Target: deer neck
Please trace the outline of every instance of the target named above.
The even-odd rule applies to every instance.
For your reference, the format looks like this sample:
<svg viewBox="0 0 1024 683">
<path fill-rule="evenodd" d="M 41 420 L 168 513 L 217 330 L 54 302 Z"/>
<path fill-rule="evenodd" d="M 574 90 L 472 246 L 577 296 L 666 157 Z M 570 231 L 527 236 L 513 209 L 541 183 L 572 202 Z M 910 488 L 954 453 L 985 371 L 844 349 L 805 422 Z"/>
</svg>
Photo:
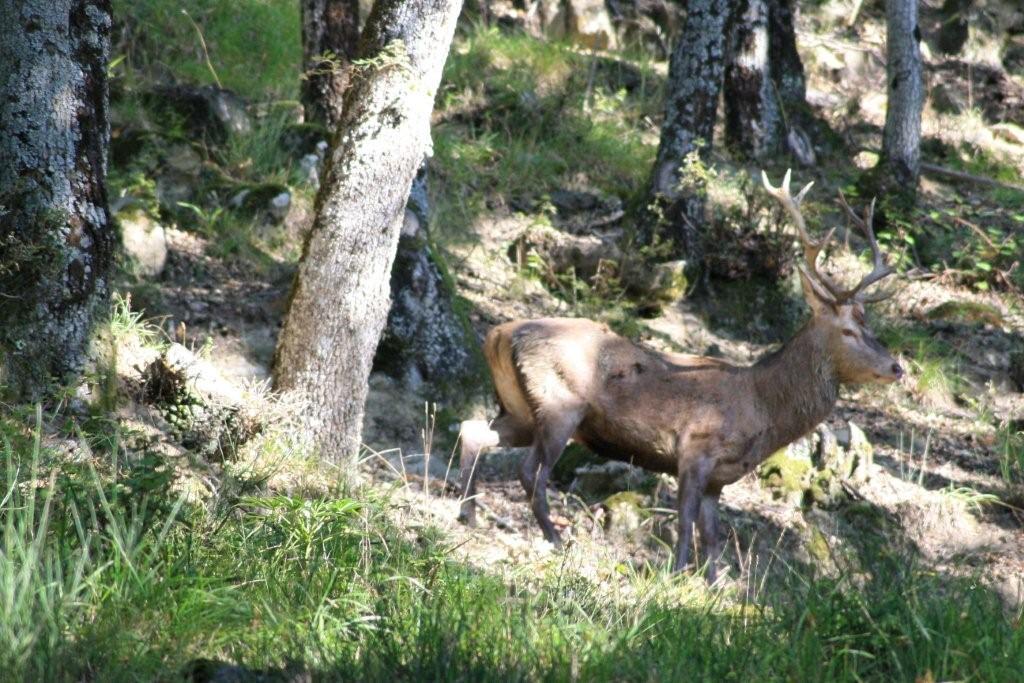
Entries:
<svg viewBox="0 0 1024 683">
<path fill-rule="evenodd" d="M 766 430 L 770 453 L 789 444 L 807 433 L 828 416 L 837 401 L 839 384 L 825 331 L 816 327 L 812 319 L 794 337 L 779 350 L 762 359 L 752 367 L 755 389 L 770 420 Z"/>
</svg>

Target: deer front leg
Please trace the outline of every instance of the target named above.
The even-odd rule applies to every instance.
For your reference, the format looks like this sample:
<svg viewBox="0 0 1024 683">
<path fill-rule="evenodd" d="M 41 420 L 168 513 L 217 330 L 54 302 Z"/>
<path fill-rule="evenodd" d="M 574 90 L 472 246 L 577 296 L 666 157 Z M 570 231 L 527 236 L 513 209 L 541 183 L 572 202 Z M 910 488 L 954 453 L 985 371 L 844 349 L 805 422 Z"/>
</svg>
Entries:
<svg viewBox="0 0 1024 683">
<path fill-rule="evenodd" d="M 698 523 L 702 543 L 707 561 L 707 570 L 706 579 L 708 584 L 714 584 L 717 578 L 717 562 L 721 553 L 721 542 L 719 536 L 719 503 L 720 491 L 708 491 L 701 497 Z"/>
<path fill-rule="evenodd" d="M 560 535 L 551 522 L 546 488 L 551 470 L 564 450 L 569 439 L 575 431 L 581 418 L 577 413 L 559 418 L 556 422 L 539 425 L 535 434 L 534 444 L 527 458 L 523 461 L 520 472 L 521 482 L 531 503 L 532 509 L 546 540 L 559 549 L 562 545 Z"/>
<path fill-rule="evenodd" d="M 673 572 L 683 571 L 689 562 L 689 556 L 693 541 L 694 523 L 697 519 L 701 505 L 701 501 L 712 467 L 710 462 L 705 457 L 680 467 L 678 502 L 678 535 Z"/>
</svg>

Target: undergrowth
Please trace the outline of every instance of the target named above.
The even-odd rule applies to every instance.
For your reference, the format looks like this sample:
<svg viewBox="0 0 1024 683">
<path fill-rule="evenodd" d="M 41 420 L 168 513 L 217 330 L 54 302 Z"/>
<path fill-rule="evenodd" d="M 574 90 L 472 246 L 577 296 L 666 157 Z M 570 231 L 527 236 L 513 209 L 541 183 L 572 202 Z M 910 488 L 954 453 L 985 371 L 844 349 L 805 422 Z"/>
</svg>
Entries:
<svg viewBox="0 0 1024 683">
<path fill-rule="evenodd" d="M 83 454 L 74 466 L 43 447 L 38 426 L 27 433 L 9 420 L 4 423 L 3 561 L 0 567 L 0 678 L 7 680 L 174 680 L 199 660 L 231 661 L 254 669 L 298 667 L 310 670 L 315 680 L 672 680 L 692 677 L 725 680 L 910 680 L 930 673 L 937 680 L 1013 681 L 1024 655 L 1021 615 L 1006 615 L 999 600 L 977 580 L 944 577 L 893 554 L 879 553 L 860 585 L 789 570 L 781 585 L 757 588 L 755 601 L 703 588 L 698 579 L 638 571 L 627 574 L 627 590 L 593 583 L 558 561 L 542 573 L 499 576 L 455 561 L 447 537 L 428 528 L 397 528 L 387 494 L 335 486 L 330 495 L 307 498 L 269 493 L 203 506 L 171 493 L 165 465 L 154 456 L 142 464 L 118 458 L 119 449 Z"/>
</svg>

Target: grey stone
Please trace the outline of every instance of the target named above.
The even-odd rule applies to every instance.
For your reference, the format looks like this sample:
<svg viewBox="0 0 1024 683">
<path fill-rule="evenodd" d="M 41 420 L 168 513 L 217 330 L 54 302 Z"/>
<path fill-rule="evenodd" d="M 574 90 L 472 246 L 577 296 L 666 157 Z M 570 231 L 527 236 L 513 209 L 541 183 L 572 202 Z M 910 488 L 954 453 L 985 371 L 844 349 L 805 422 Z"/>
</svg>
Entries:
<svg viewBox="0 0 1024 683">
<path fill-rule="evenodd" d="M 152 278 L 160 275 L 166 264 L 168 252 L 165 228 L 145 213 L 140 211 L 118 216 L 118 222 L 120 227 L 124 252 L 128 257 L 136 274 L 143 277 Z"/>
</svg>

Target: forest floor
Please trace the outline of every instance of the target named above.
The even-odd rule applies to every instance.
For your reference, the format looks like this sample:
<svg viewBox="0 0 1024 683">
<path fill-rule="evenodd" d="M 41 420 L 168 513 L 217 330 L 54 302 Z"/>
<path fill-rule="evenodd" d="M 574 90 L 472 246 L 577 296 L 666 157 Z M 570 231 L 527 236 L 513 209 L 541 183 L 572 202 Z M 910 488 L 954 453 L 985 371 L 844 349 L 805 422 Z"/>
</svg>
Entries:
<svg viewBox="0 0 1024 683">
<path fill-rule="evenodd" d="M 808 468 L 782 489 L 761 472 L 725 488 L 722 499 L 725 545 L 717 587 L 668 573 L 675 532 L 674 481 L 602 464 L 570 446 L 549 493 L 555 520 L 571 543 L 561 552 L 543 541 L 516 476 L 520 451 L 498 449 L 481 461 L 479 529 L 457 523 L 457 425 L 461 419 L 493 417 L 495 407 L 483 369 L 477 393 L 443 399 L 378 372 L 371 377 L 360 472 L 345 472 L 311 459 L 290 430 L 297 406 L 268 392 L 267 382 L 302 236 L 311 223 L 313 190 L 306 165 L 318 138 L 280 145 L 295 110 L 287 65 L 295 65 L 298 27 L 293 3 L 258 3 L 240 20 L 228 2 L 194 6 L 223 81 L 248 99 L 252 131 L 215 141 L 161 117 L 144 95 L 163 78 L 210 81 L 202 55 L 179 47 L 193 31 L 170 1 L 116 6 L 129 20 L 114 80 L 112 187 L 120 222 L 137 222 L 139 210 L 165 226 L 166 264 L 152 277 L 126 262 L 109 327 L 86 385 L 47 411 L 2 424 L 7 451 L 22 449 L 62 476 L 70 538 L 96 525 L 95 567 L 72 552 L 83 588 L 54 590 L 78 630 L 34 618 L 44 608 L 26 598 L 20 624 L 0 623 L 0 632 L 55 679 L 225 679 L 181 670 L 209 658 L 333 679 L 671 680 L 694 672 L 724 680 L 1011 680 L 1024 658 L 1024 368 L 1024 265 L 1024 160 L 1024 74 L 1006 70 L 992 54 L 1005 7 L 997 3 L 958 58 L 940 58 L 929 43 L 938 3 L 924 3 L 930 94 L 924 120 L 926 162 L 994 181 L 995 185 L 926 173 L 916 209 L 895 216 L 882 239 L 901 269 L 896 297 L 872 312 L 872 326 L 909 371 L 901 383 L 844 390 L 828 425 L 835 434 L 863 431 L 871 445 L 872 464 L 823 502 L 812 502 Z M 733 160 L 716 131 L 712 201 L 720 241 L 755 245 L 722 255 L 709 287 L 654 310 L 630 299 L 619 285 L 557 272 L 516 247 L 530 231 L 576 225 L 591 236 L 616 237 L 654 162 L 666 62 L 631 51 L 598 53 L 473 26 L 458 35 L 438 99 L 431 183 L 433 246 L 444 259 L 467 320 L 480 339 L 490 326 L 510 319 L 556 315 L 593 317 L 653 348 L 713 355 L 744 365 L 777 347 L 806 316 L 791 272 L 774 281 L 750 266 L 780 223 L 758 190 L 757 167 Z M 856 34 L 845 28 L 846 3 L 825 3 L 802 15 L 798 32 L 813 112 L 825 123 L 817 168 L 795 171 L 796 181 L 816 180 L 806 211 L 815 230 L 840 222 L 830 198 L 875 161 L 884 116 L 882 11 L 868 3 Z M 126 499 L 122 526 L 113 493 L 78 478 L 82 463 L 131 491 L 153 494 L 155 512 Z M 180 419 L 200 395 L 232 408 L 212 436 L 199 418 Z M 611 207 L 612 221 L 552 201 L 558 191 Z M 859 255 L 839 248 L 829 262 L 844 278 L 865 267 Z M 4 541 L 32 558 L 34 517 Z M 177 37 L 157 45 L 129 39 L 155 29 Z M 0 587 L 26 580 L 0 565 Z M 780 159 L 768 172 L 779 178 L 788 161 Z M 287 191 L 285 210 L 267 205 Z M 176 371 L 158 359 L 183 358 Z"/>
</svg>

